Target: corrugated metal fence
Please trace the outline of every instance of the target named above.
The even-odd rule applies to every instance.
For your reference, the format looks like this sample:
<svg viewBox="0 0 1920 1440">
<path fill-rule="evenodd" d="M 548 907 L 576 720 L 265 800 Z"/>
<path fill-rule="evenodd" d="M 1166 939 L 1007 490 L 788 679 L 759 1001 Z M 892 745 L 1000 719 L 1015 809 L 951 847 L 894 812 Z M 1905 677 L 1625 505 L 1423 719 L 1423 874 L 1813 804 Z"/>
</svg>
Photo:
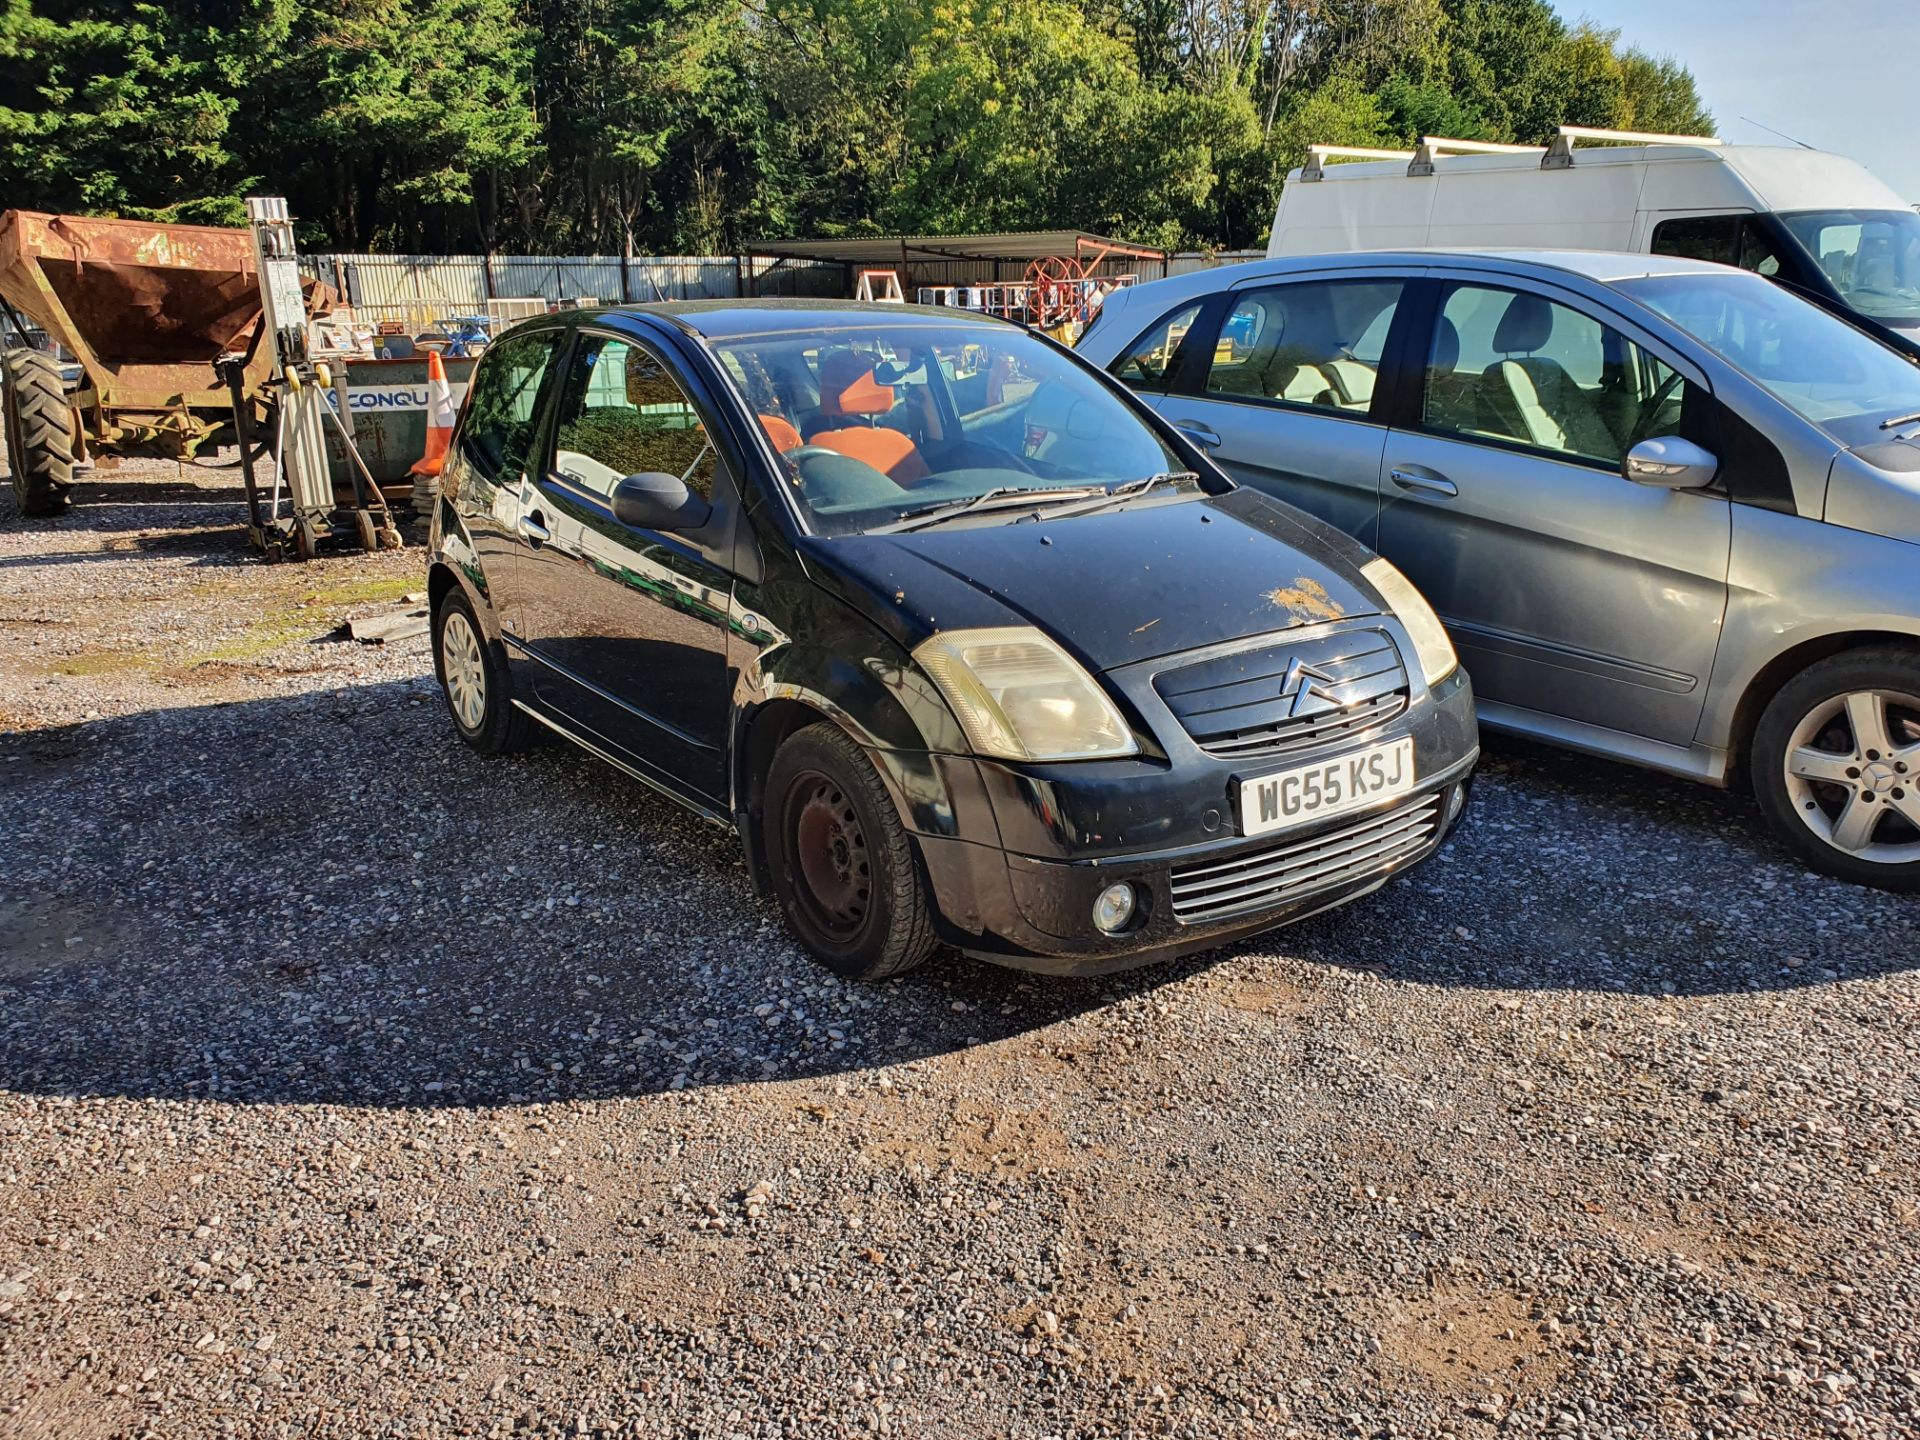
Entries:
<svg viewBox="0 0 1920 1440">
<path fill-rule="evenodd" d="M 732 256 L 657 256 L 628 258 L 601 256 L 449 256 L 339 253 L 302 256 L 302 269 L 341 292 L 363 319 L 394 319 L 418 326 L 455 316 L 485 314 L 489 299 L 591 300 L 606 303 L 735 297 L 747 294 L 844 298 L 849 292 L 848 271 L 840 264 L 745 259 Z M 913 267 L 908 287 L 1020 280 L 1025 268 L 1021 262 L 945 261 Z M 1165 273 L 1176 274 L 1263 257 L 1263 251 L 1179 253 L 1169 258 Z M 1161 267 L 1153 261 L 1130 266 L 1108 261 L 1103 271 L 1137 270 L 1142 280 L 1159 278 Z"/>
</svg>

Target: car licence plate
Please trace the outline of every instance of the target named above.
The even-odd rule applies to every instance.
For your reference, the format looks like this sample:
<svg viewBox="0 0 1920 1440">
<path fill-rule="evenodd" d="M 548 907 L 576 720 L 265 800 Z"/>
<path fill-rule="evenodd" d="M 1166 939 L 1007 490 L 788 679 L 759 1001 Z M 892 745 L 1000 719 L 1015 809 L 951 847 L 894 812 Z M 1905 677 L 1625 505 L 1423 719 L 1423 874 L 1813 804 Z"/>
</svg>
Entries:
<svg viewBox="0 0 1920 1440">
<path fill-rule="evenodd" d="M 1239 802 L 1242 834 L 1252 836 L 1342 814 L 1412 790 L 1415 783 L 1413 739 L 1406 737 L 1327 761 L 1239 781 Z"/>
</svg>

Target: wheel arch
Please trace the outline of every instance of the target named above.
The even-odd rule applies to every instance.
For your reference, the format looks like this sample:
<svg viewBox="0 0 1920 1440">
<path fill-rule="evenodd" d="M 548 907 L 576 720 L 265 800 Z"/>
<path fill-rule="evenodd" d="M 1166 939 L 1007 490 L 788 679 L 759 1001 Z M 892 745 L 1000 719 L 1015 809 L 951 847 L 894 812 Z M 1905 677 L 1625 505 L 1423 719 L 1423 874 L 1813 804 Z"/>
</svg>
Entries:
<svg viewBox="0 0 1920 1440">
<path fill-rule="evenodd" d="M 1802 640 L 1769 659 L 1749 680 L 1736 706 L 1729 733 L 1728 778 L 1746 770 L 1756 730 L 1769 703 L 1791 680 L 1813 664 L 1851 651 L 1879 646 L 1898 646 L 1920 655 L 1920 635 L 1889 630 L 1856 630 L 1835 632 Z"/>
<path fill-rule="evenodd" d="M 735 827 L 741 839 L 751 882 L 764 894 L 770 880 L 761 825 L 766 796 L 766 777 L 776 750 L 789 736 L 815 723 L 828 723 L 847 735 L 870 759 L 918 856 L 920 835 L 952 832 L 961 803 L 952 791 L 949 767 L 942 762 L 939 746 L 928 743 L 924 721 L 892 703 L 882 703 L 876 713 L 864 716 L 818 692 L 782 687 L 779 692 L 738 705 L 730 757 L 731 807 Z"/>
<path fill-rule="evenodd" d="M 436 617 L 444 599 L 450 591 L 458 590 L 464 594 L 490 643 L 500 645 L 504 643 L 496 612 L 487 594 L 476 586 L 462 571 L 462 567 L 444 556 L 437 556 L 430 563 L 428 573 L 428 606 L 430 615 Z"/>
</svg>

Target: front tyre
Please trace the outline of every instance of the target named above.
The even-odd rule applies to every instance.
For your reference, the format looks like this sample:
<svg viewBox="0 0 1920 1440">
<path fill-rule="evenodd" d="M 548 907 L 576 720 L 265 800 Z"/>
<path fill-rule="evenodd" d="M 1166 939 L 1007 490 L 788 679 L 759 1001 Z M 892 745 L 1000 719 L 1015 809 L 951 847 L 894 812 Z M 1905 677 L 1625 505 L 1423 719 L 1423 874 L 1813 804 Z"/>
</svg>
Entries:
<svg viewBox="0 0 1920 1440">
<path fill-rule="evenodd" d="M 1757 797 L 1775 833 L 1817 870 L 1854 882 L 1897 891 L 1920 891 L 1920 652 L 1888 646 L 1864 648 L 1817 662 L 1786 685 L 1767 706 L 1755 733 L 1751 773 Z"/>
<path fill-rule="evenodd" d="M 436 671 L 450 715 L 462 740 L 483 754 L 494 755 L 525 749 L 533 741 L 533 722 L 525 713 L 512 706 L 510 678 L 498 647 L 489 641 L 466 596 L 456 585 L 445 594 L 434 616 L 434 651 Z"/>
<path fill-rule="evenodd" d="M 791 735 L 776 753 L 768 773 L 763 819 L 765 846 L 777 898 L 793 931 L 815 957 L 844 978 L 868 982 L 902 974 L 927 961 L 937 945 L 912 846 L 881 780 L 858 745 L 831 723 L 816 723 Z"/>
</svg>

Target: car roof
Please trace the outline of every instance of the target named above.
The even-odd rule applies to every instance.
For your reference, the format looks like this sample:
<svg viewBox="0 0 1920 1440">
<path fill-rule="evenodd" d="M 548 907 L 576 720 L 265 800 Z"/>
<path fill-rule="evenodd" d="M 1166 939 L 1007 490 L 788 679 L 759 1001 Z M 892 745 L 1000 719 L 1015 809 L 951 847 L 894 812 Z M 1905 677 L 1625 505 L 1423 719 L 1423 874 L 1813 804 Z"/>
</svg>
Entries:
<svg viewBox="0 0 1920 1440">
<path fill-rule="evenodd" d="M 959 308 L 844 300 L 764 298 L 668 301 L 577 311 L 581 319 L 601 319 L 627 315 L 655 315 L 702 339 L 715 340 L 872 326 L 881 323 L 890 325 L 967 326 L 1004 332 L 1010 322 Z"/>
<path fill-rule="evenodd" d="M 1407 252 L 1411 257 L 1423 257 L 1430 262 L 1437 257 L 1484 261 L 1513 266 L 1566 271 L 1600 283 L 1648 276 L 1723 272 L 1729 267 L 1697 259 L 1641 253 L 1572 249 L 1530 249 L 1520 248 L 1493 250 L 1449 247 Z"/>
<path fill-rule="evenodd" d="M 1277 257 L 1193 271 L 1116 291 L 1108 298 L 1107 305 L 1174 303 L 1253 281 L 1299 274 L 1399 266 L 1410 270 L 1491 269 L 1542 279 L 1571 275 L 1602 286 L 1636 278 L 1675 275 L 1744 273 L 1706 261 L 1636 253 L 1567 249 L 1400 248 Z"/>
</svg>

